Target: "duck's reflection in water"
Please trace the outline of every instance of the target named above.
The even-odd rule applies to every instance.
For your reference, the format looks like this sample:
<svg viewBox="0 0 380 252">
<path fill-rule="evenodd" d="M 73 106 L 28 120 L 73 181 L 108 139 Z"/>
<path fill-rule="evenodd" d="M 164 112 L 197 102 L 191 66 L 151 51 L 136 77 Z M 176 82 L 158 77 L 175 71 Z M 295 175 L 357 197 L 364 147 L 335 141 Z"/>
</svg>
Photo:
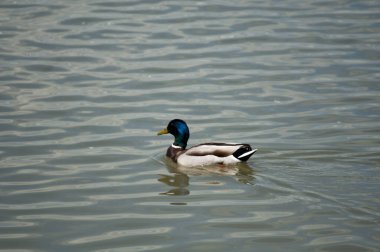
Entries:
<svg viewBox="0 0 380 252">
<path fill-rule="evenodd" d="M 189 176 L 185 174 L 175 173 L 177 174 L 169 175 L 159 175 L 162 177 L 158 179 L 158 180 L 174 188 L 164 193 L 160 193 L 163 195 L 186 195 L 190 194 L 190 192 L 187 188 L 189 185 Z"/>
<path fill-rule="evenodd" d="M 235 177 L 237 181 L 246 184 L 253 184 L 255 179 L 255 173 L 253 169 L 249 165 L 245 163 L 241 163 L 234 165 L 229 166 L 221 165 L 208 166 L 196 167 L 183 167 L 179 166 L 175 163 L 169 159 L 164 157 L 163 160 L 168 170 L 172 174 L 168 175 L 160 175 L 159 181 L 164 183 L 173 188 L 168 191 L 160 194 L 165 195 L 190 195 L 190 192 L 188 188 L 190 184 L 190 176 L 222 175 L 227 176 L 231 176 Z M 218 184 L 217 182 L 213 181 L 209 184 Z"/>
</svg>

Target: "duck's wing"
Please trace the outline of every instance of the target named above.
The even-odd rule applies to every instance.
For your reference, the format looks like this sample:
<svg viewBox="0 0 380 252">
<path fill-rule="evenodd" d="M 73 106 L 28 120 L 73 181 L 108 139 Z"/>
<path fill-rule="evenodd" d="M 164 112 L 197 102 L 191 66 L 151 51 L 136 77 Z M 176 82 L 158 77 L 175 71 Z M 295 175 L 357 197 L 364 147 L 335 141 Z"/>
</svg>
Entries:
<svg viewBox="0 0 380 252">
<path fill-rule="evenodd" d="M 190 148 L 186 151 L 186 155 L 193 156 L 204 156 L 211 155 L 219 157 L 226 157 L 231 155 L 235 153 L 238 149 L 243 148 L 249 151 L 253 149 L 247 144 L 224 143 L 202 143 L 204 144 L 197 145 Z"/>
<path fill-rule="evenodd" d="M 221 164 L 234 164 L 239 162 L 246 161 L 256 152 L 256 149 L 252 150 L 249 144 L 241 144 L 219 143 L 204 143 L 206 144 L 201 144 L 184 151 L 181 155 L 178 156 L 177 162 L 179 165 L 191 167 L 194 166 L 199 166 Z"/>
</svg>

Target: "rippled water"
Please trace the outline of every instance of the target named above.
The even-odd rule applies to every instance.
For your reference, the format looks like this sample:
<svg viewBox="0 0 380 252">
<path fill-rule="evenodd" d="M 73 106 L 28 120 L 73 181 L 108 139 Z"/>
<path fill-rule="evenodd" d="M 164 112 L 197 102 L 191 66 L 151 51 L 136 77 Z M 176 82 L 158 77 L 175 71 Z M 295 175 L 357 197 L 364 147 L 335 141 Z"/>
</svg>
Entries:
<svg viewBox="0 0 380 252">
<path fill-rule="evenodd" d="M 305 251 L 377 251 L 380 247 L 380 133 L 380 74 L 380 5 L 378 1 L 166 1 L 58 1 L 6 1 L 0 3 L 0 249 L 8 251 Z M 197 169 L 180 171 L 166 162 L 163 156 L 173 138 L 155 135 L 172 118 L 183 118 L 189 123 L 192 134 L 189 145 L 210 141 L 247 142 L 259 150 L 247 164 L 232 167 L 230 171 Z"/>
</svg>

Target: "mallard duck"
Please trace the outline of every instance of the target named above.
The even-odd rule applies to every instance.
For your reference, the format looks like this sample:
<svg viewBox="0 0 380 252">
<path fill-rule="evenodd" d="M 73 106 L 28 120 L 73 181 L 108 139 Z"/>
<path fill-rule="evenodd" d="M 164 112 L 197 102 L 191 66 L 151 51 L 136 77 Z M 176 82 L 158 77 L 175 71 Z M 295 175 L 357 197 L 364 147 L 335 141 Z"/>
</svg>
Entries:
<svg viewBox="0 0 380 252">
<path fill-rule="evenodd" d="M 186 150 L 188 140 L 190 135 L 189 129 L 185 121 L 179 119 L 175 119 L 170 121 L 167 127 L 157 133 L 157 135 L 168 134 L 168 133 L 173 135 L 175 139 L 173 144 L 167 149 L 166 156 L 179 165 L 188 167 L 220 164 L 225 165 L 233 164 L 247 161 L 258 149 L 252 149 L 249 144 L 221 143 L 205 143 L 194 146 Z"/>
</svg>

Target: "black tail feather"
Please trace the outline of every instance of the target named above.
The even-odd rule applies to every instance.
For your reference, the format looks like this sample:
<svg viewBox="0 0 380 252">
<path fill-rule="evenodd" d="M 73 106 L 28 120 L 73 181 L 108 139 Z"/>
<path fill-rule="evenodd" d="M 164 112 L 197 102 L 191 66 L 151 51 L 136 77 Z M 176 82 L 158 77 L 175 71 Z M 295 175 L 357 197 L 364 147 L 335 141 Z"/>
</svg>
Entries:
<svg viewBox="0 0 380 252">
<path fill-rule="evenodd" d="M 249 145 L 243 145 L 242 147 L 237 150 L 232 154 L 233 156 L 241 161 L 245 162 L 246 161 L 258 150 L 256 149 L 252 150 L 251 146 Z"/>
</svg>

